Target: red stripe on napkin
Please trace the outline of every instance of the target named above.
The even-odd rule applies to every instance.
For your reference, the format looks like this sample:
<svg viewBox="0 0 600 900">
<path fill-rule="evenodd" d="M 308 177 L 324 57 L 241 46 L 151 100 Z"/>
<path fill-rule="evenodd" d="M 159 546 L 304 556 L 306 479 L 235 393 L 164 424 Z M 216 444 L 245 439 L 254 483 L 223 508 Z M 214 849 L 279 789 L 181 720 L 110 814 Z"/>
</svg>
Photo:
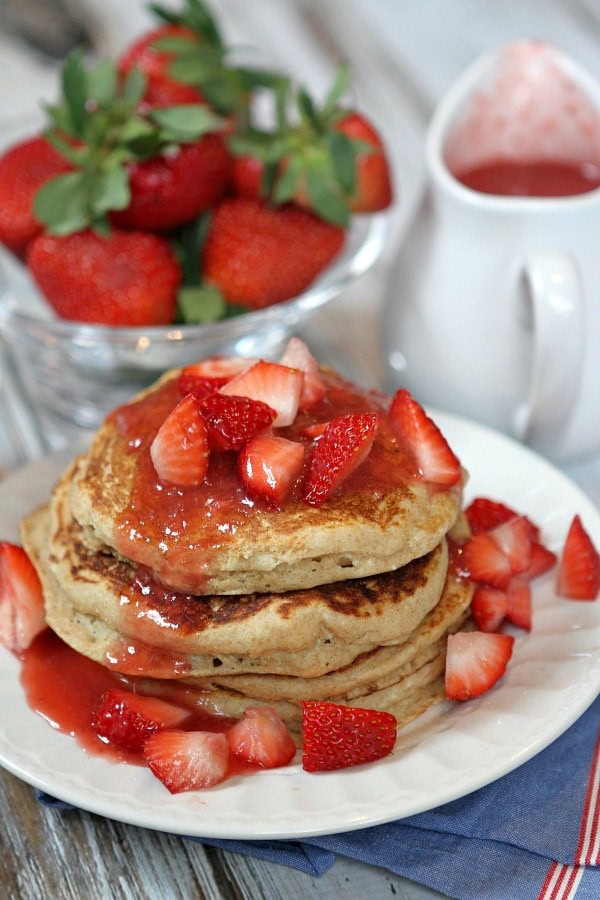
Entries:
<svg viewBox="0 0 600 900">
<path fill-rule="evenodd" d="M 537 900 L 571 900 L 575 895 L 580 881 L 583 876 L 585 865 L 600 865 L 600 733 L 594 750 L 582 816 L 578 843 L 575 855 L 575 865 L 569 865 L 553 862 L 549 868 Z"/>
<path fill-rule="evenodd" d="M 599 733 L 594 752 L 588 785 L 578 844 L 575 856 L 575 862 L 581 865 L 600 865 L 600 735 Z"/>
</svg>

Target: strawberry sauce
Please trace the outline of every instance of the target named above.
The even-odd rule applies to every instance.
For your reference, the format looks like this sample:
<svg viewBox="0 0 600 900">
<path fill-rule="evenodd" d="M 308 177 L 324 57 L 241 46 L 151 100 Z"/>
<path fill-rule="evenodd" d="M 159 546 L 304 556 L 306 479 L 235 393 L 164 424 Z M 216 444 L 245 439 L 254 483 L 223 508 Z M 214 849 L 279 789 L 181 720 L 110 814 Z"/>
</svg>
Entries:
<svg viewBox="0 0 600 900">
<path fill-rule="evenodd" d="M 208 575 L 214 568 L 214 554 L 223 548 L 253 518 L 262 513 L 274 514 L 266 505 L 249 497 L 236 475 L 237 454 L 230 452 L 212 453 L 206 478 L 201 485 L 191 488 L 176 487 L 161 481 L 154 468 L 149 450 L 152 441 L 164 419 L 181 398 L 176 378 L 134 403 L 118 408 L 111 416 L 127 452 L 135 455 L 135 474 L 128 507 L 117 519 L 114 537 L 115 548 L 125 556 L 151 569 L 160 582 L 170 584 L 169 572 L 177 570 L 179 584 L 192 593 L 208 593 Z M 293 425 L 276 430 L 279 435 L 304 444 L 308 460 L 313 443 L 309 429 L 333 418 L 352 413 L 376 412 L 380 416 L 377 436 L 367 459 L 336 489 L 336 497 L 342 499 L 344 495 L 383 496 L 418 477 L 414 464 L 396 437 L 387 414 L 389 399 L 380 393 L 363 390 L 329 373 L 326 377 L 327 393 L 324 399 L 298 415 Z M 311 509 L 300 498 L 303 473 L 284 504 L 288 507 L 302 507 L 303 515 L 321 518 L 324 511 Z"/>
<path fill-rule="evenodd" d="M 31 709 L 47 720 L 52 727 L 75 738 L 84 751 L 93 755 L 102 755 L 115 762 L 145 765 L 142 755 L 120 749 L 100 739 L 93 731 L 91 721 L 104 693 L 114 687 L 161 698 L 190 710 L 190 715 L 179 727 L 186 730 L 218 732 L 225 733 L 236 720 L 227 717 L 219 716 L 202 707 L 204 698 L 201 690 L 167 681 L 156 684 L 141 678 L 120 675 L 73 650 L 49 629 L 45 629 L 34 641 L 31 646 L 20 655 L 21 663 L 20 681 Z M 230 775 L 253 771 L 257 768 L 233 759 Z"/>
<path fill-rule="evenodd" d="M 589 192 L 600 187 L 600 168 L 592 163 L 581 165 L 565 162 L 546 160 L 531 162 L 523 162 L 508 160 L 495 160 L 456 175 L 459 181 L 468 187 L 481 193 L 506 196 L 553 197 L 577 195 Z"/>
</svg>

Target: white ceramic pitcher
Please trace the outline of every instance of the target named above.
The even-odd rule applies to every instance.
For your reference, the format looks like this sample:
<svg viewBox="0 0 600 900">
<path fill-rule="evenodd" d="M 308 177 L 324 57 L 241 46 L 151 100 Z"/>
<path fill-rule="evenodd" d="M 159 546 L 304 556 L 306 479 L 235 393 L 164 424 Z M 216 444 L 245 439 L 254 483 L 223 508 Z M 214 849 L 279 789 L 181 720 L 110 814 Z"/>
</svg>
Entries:
<svg viewBox="0 0 600 900">
<path fill-rule="evenodd" d="M 576 166 L 600 167 L 600 85 L 561 51 L 544 43 L 523 41 L 504 46 L 477 59 L 439 103 L 426 136 L 427 189 L 424 201 L 398 259 L 384 306 L 383 347 L 391 389 L 404 384 L 423 402 L 472 418 L 515 436 L 556 461 L 572 459 L 600 451 L 600 189 L 558 198 L 487 194 L 463 186 L 454 173 L 494 160 L 569 162 Z"/>
</svg>

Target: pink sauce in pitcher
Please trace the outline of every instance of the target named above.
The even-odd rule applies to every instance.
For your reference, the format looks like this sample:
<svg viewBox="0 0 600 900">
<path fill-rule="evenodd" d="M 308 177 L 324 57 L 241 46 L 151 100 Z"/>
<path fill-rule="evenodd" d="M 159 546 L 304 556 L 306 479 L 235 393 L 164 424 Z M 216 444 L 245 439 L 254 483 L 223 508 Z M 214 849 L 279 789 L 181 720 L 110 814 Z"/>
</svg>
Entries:
<svg viewBox="0 0 600 900">
<path fill-rule="evenodd" d="M 571 196 L 591 192 L 600 186 L 600 167 L 592 163 L 578 164 L 567 161 L 542 160 L 538 161 L 519 161 L 512 159 L 495 159 L 454 174 L 456 178 L 465 186 L 481 193 L 504 196 L 553 197 Z"/>
</svg>

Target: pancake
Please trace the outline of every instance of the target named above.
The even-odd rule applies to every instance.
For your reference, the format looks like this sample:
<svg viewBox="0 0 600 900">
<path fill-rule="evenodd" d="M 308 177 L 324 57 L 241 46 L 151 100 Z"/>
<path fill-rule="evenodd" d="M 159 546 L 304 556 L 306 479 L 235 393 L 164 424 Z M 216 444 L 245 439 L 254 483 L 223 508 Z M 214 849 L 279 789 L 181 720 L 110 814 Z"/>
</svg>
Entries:
<svg viewBox="0 0 600 900">
<path fill-rule="evenodd" d="M 205 484 L 190 491 L 173 488 L 158 480 L 148 448 L 162 421 L 179 399 L 176 371 L 106 419 L 91 446 L 71 474 L 69 502 L 75 519 L 82 525 L 82 540 L 93 552 L 116 552 L 123 558 L 148 567 L 159 582 L 180 592 L 215 595 L 283 592 L 389 572 L 432 551 L 456 521 L 461 501 L 462 481 L 450 489 L 432 488 L 417 476 L 412 459 L 396 437 L 387 415 L 389 399 L 349 384 L 330 372 L 323 373 L 328 390 L 324 399 L 299 415 L 292 426 L 277 430 L 280 435 L 312 446 L 305 429 L 349 412 L 378 412 L 378 431 L 369 456 L 318 509 L 293 496 L 279 510 L 270 509 L 246 496 L 237 479 L 234 454 L 215 454 Z"/>
<path fill-rule="evenodd" d="M 23 543 L 44 579 L 48 614 L 56 631 L 68 641 L 66 634 L 73 626 L 73 612 L 82 613 L 96 623 L 94 630 L 97 638 L 100 622 L 107 626 L 112 644 L 116 635 L 134 638 L 150 646 L 179 654 L 210 657 L 210 666 L 203 665 L 202 675 L 214 672 L 218 658 L 220 674 L 225 674 L 223 656 L 249 656 L 264 666 L 263 656 L 272 659 L 282 652 L 285 660 L 309 649 L 316 658 L 315 647 L 322 648 L 322 662 L 312 661 L 322 672 L 330 671 L 332 651 L 339 644 L 356 646 L 350 660 L 364 649 L 405 640 L 439 601 L 446 578 L 448 553 L 444 540 L 428 554 L 391 573 L 279 594 L 261 594 L 225 597 L 180 595 L 144 581 L 134 566 L 106 553 L 93 553 L 81 542 L 81 528 L 69 513 L 68 476 L 57 482 L 50 507 L 41 508 L 22 523 Z M 337 665 L 344 665 L 337 654 Z"/>
</svg>

